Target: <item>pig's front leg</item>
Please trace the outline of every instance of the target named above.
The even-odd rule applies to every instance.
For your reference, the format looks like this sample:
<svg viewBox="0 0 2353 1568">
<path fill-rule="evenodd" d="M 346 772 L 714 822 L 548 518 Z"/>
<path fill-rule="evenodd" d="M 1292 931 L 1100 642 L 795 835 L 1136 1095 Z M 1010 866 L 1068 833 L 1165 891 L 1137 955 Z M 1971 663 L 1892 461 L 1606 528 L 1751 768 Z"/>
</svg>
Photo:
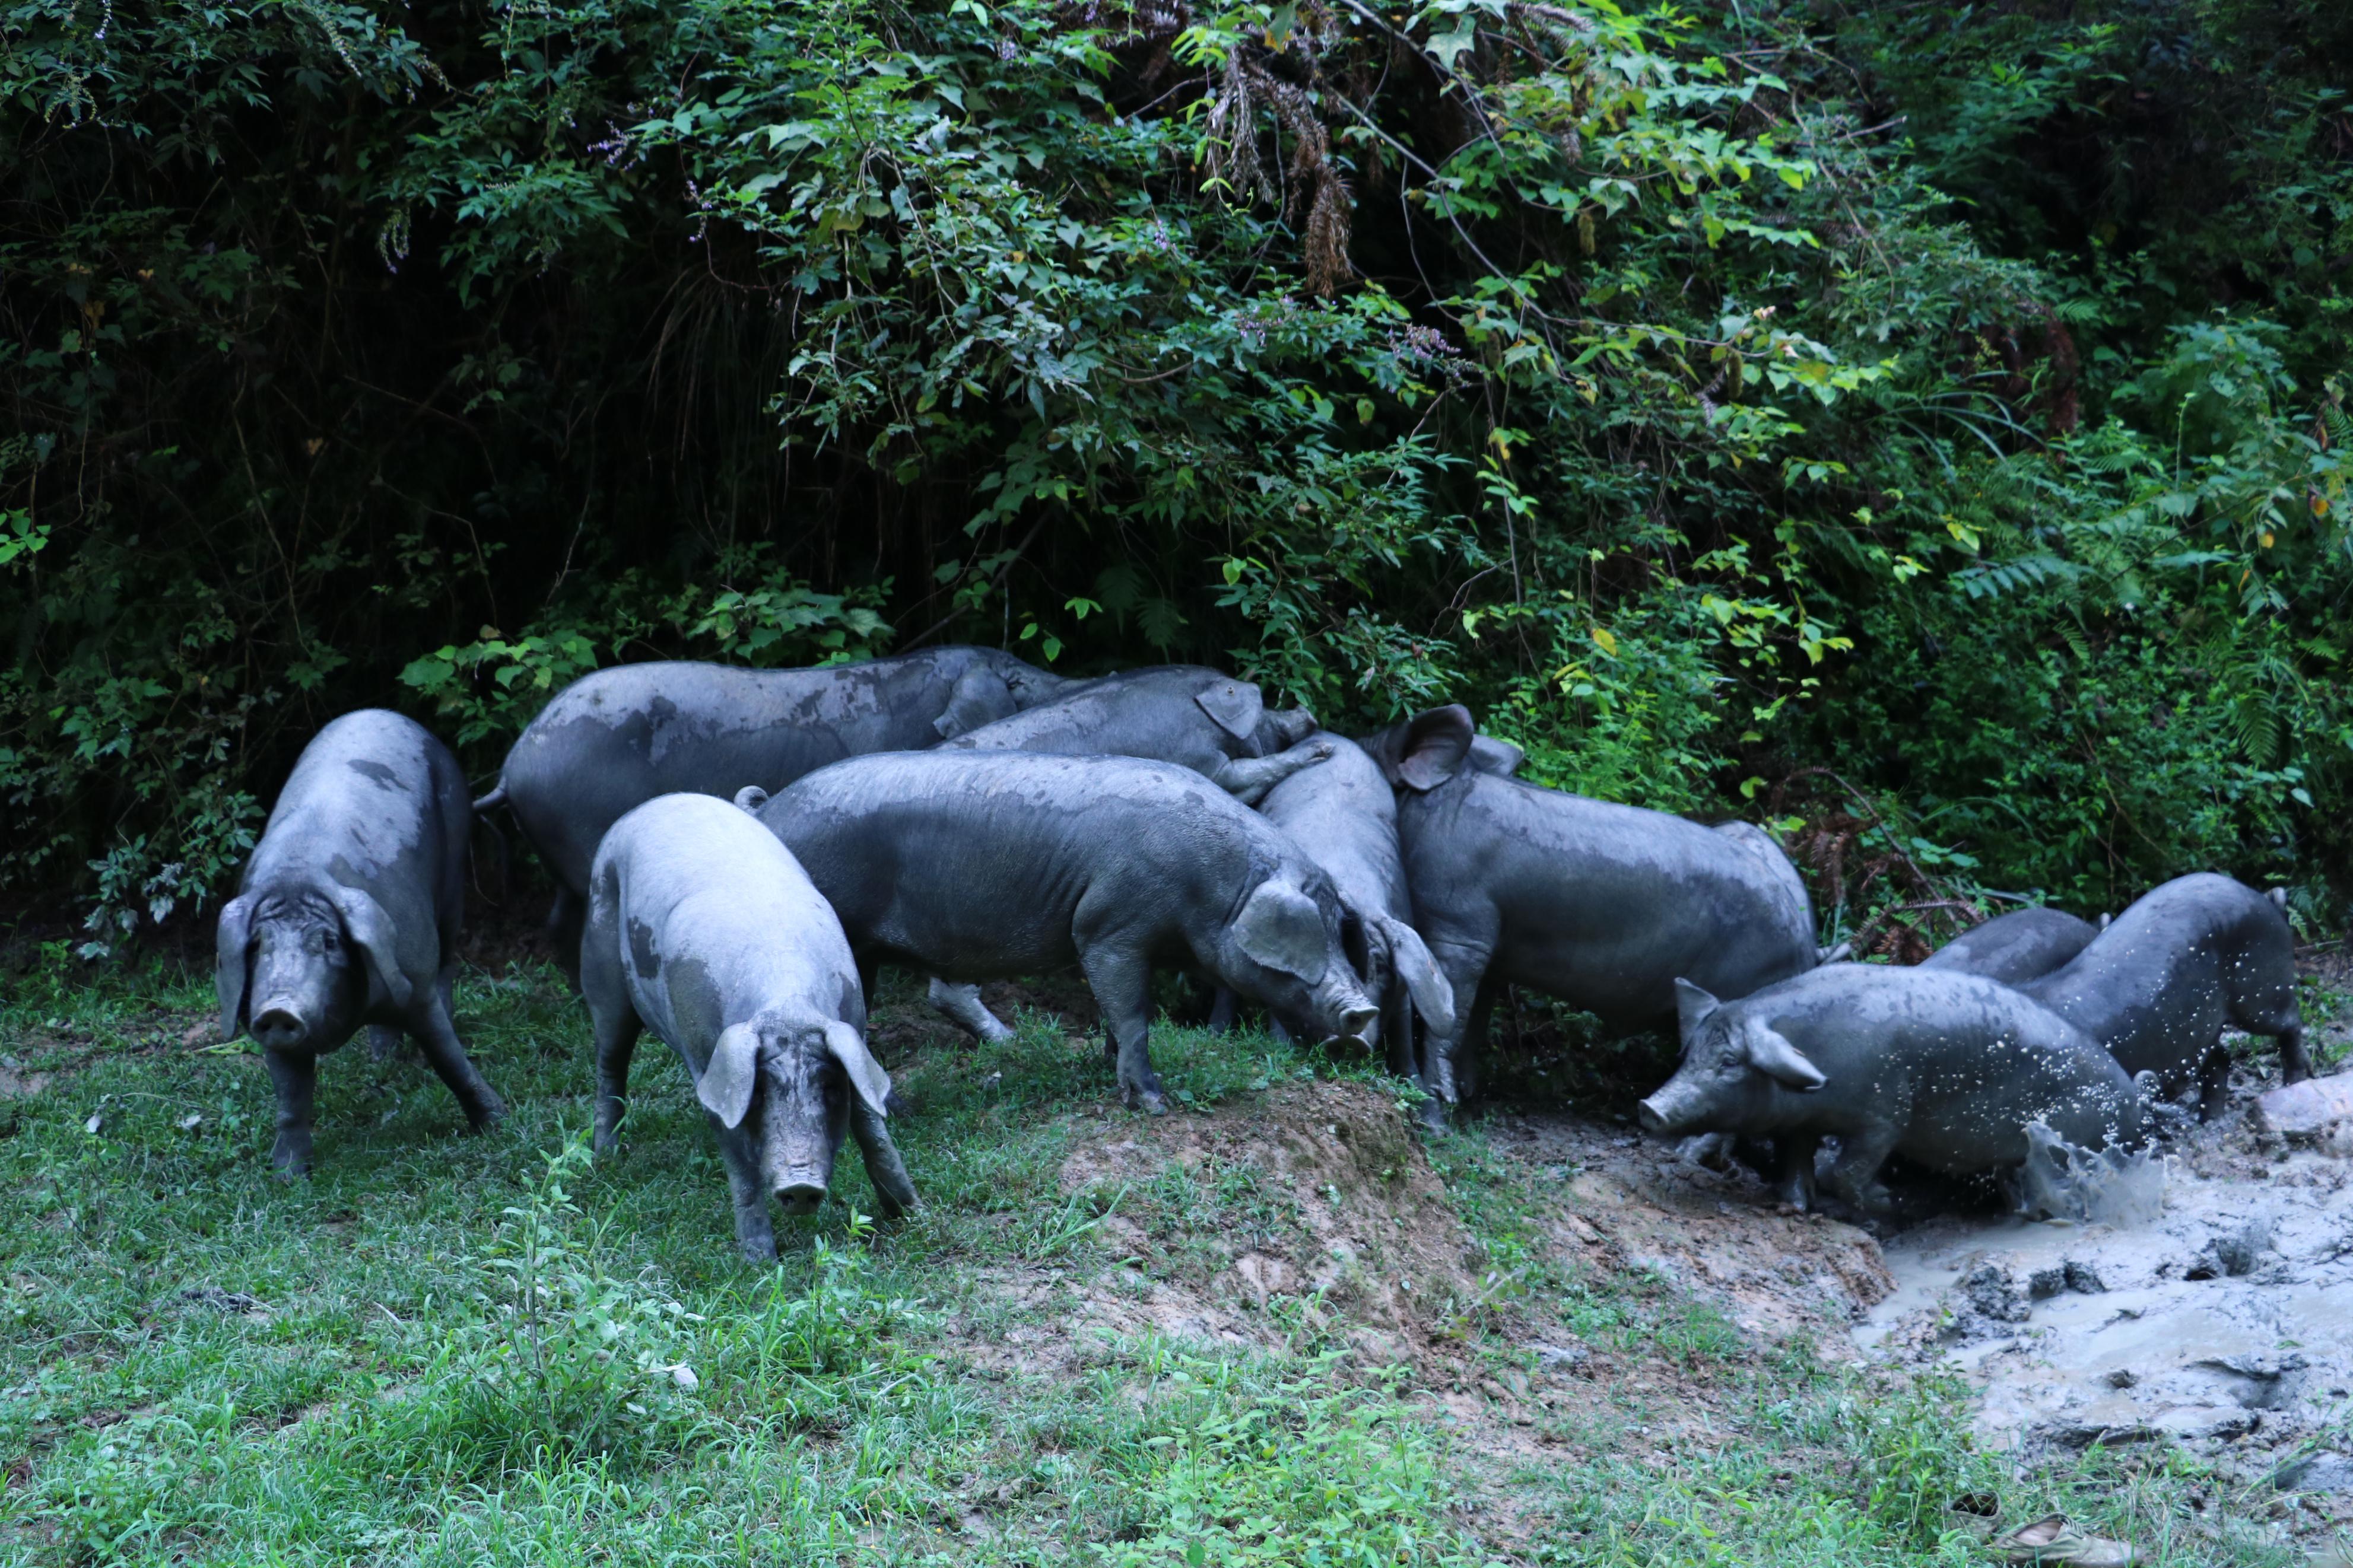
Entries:
<svg viewBox="0 0 2353 1568">
<path fill-rule="evenodd" d="M 853 1096 L 850 1108 L 850 1129 L 860 1148 L 882 1217 L 894 1219 L 918 1207 L 919 1200 L 884 1121 Z"/>
<path fill-rule="evenodd" d="M 740 1252 L 754 1267 L 773 1266 L 777 1257 L 768 1191 L 764 1184 L 751 1142 L 742 1128 L 727 1129 L 714 1116 L 710 1119 L 716 1132 L 731 1193 L 733 1219 Z"/>
<path fill-rule="evenodd" d="M 1892 1197 L 1875 1178 L 1900 1139 L 1902 1130 L 1893 1119 L 1874 1118 L 1853 1131 L 1841 1133 L 1841 1148 L 1826 1178 L 1831 1193 L 1864 1215 L 1882 1215 L 1891 1206 Z"/>
<path fill-rule="evenodd" d="M 417 1039 L 430 1065 L 458 1100 L 473 1131 L 483 1131 L 502 1119 L 506 1110 L 501 1099 L 476 1069 L 459 1037 L 438 989 L 429 993 L 424 1014 L 411 1025 L 411 1033 Z"/>
<path fill-rule="evenodd" d="M 1269 757 L 1228 760 L 1212 776 L 1212 780 L 1246 805 L 1256 805 L 1273 787 L 1298 772 L 1328 759 L 1335 750 L 1330 741 L 1308 740 Z"/>
<path fill-rule="evenodd" d="M 1816 1134 L 1783 1133 L 1775 1139 L 1775 1172 L 1773 1190 L 1780 1201 L 1803 1213 L 1811 1211 L 1816 1194 L 1816 1157 L 1821 1139 Z"/>
<path fill-rule="evenodd" d="M 272 1153 L 272 1163 L 280 1173 L 289 1177 L 307 1174 L 311 1166 L 316 1058 L 311 1052 L 263 1052 L 276 1094 L 276 1135 Z"/>
</svg>

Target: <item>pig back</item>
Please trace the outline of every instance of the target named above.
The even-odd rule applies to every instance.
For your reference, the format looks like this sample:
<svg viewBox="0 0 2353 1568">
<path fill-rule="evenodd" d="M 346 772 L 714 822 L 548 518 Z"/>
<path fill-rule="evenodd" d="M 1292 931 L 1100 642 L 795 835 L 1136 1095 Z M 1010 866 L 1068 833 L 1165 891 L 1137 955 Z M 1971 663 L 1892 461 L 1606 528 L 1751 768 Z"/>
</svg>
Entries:
<svg viewBox="0 0 2353 1568">
<path fill-rule="evenodd" d="M 411 929 L 454 937 L 462 912 L 465 863 L 471 816 L 464 775 L 448 748 L 415 721 L 387 710 L 364 710 L 331 721 L 305 748 L 278 798 L 242 880 L 244 890 L 332 882 L 367 892 L 389 914 L 405 939 Z"/>
<path fill-rule="evenodd" d="M 1111 755 L 1158 761 L 1211 774 L 1233 756 L 1249 754 L 1252 747 L 1225 732 L 1195 700 L 1198 693 L 1219 684 L 1241 684 L 1208 667 L 1167 666 L 1112 675 L 1068 689 L 1051 700 L 951 739 L 944 748 L 1069 755 Z"/>
<path fill-rule="evenodd" d="M 1129 926 L 1174 933 L 1195 921 L 1221 924 L 1254 883 L 1286 858 L 1281 834 L 1198 773 L 1166 763 L 1113 756 L 1066 756 L 945 749 L 851 759 L 810 774 L 767 802 L 759 819 L 790 848 L 839 913 L 854 946 L 883 948 L 909 961 L 997 973 L 1008 963 L 1071 962 L 1073 915 L 1089 896 Z"/>
<path fill-rule="evenodd" d="M 2007 984 L 2017 984 L 2049 974 L 2073 961 L 2099 934 L 2092 923 L 2052 908 L 2029 908 L 1993 918 L 1961 934 L 1923 962 L 1920 967 L 1977 974 Z"/>
<path fill-rule="evenodd" d="M 933 746 L 959 682 L 989 651 L 958 647 L 925 650 L 859 665 L 765 671 L 685 660 L 619 666 L 583 677 L 553 698 L 511 750 L 501 775 L 510 805 L 533 842 L 566 886 L 585 887 L 590 862 L 606 830 L 634 806 L 663 794 L 691 792 L 727 797 L 749 784 L 771 790 L 847 755 Z"/>
<path fill-rule="evenodd" d="M 1361 917 L 1383 916 L 1410 922 L 1411 904 L 1398 838 L 1395 795 L 1376 763 L 1355 742 L 1321 731 L 1309 739 L 1332 743 L 1333 754 L 1324 762 L 1303 769 L 1274 786 L 1259 805 L 1260 812 L 1332 879 L 1345 905 Z"/>
<path fill-rule="evenodd" d="M 623 816 L 601 844 L 591 877 L 591 940 L 617 942 L 632 1005 L 656 1032 L 674 1045 L 710 1041 L 723 1026 L 778 1005 L 797 1005 L 816 1016 L 863 1025 L 863 1005 L 847 938 L 835 914 L 788 848 L 751 816 L 715 797 L 680 792 L 657 797 Z"/>
<path fill-rule="evenodd" d="M 2174 1083 L 2218 1042 L 2224 1023 L 2293 1005 L 2293 942 L 2284 916 L 2267 898 L 2225 876 L 2198 873 L 2162 884 L 2124 910 L 2068 964 L 2020 988 L 2099 1041 L 2131 1072 L 2156 1069 Z M 2267 1006 L 2246 1006 L 2258 993 Z"/>
<path fill-rule="evenodd" d="M 1503 978 L 1550 993 L 1620 1025 L 1645 1024 L 1673 1015 L 1679 976 L 1728 999 L 1810 969 L 1815 963 L 1814 933 L 1800 904 L 1740 838 L 1665 814 L 1601 802 L 1491 774 L 1466 772 L 1429 792 L 1399 802 L 1399 827 L 1418 924 L 1430 944 L 1493 945 L 1493 969 Z"/>
</svg>

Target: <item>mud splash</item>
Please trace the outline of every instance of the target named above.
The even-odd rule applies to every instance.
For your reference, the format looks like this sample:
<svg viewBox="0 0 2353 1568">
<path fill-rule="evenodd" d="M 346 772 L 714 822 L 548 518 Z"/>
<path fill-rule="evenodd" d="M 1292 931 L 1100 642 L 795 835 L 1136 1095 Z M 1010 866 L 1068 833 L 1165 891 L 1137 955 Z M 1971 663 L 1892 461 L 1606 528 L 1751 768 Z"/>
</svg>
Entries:
<svg viewBox="0 0 2353 1568">
<path fill-rule="evenodd" d="M 2237 1113 L 2181 1141 L 2164 1161 L 2162 1205 L 2149 1203 L 2150 1180 L 2126 1176 L 2127 1200 L 2106 1212 L 2144 1224 L 2093 1224 L 1947 1215 L 1884 1242 L 1883 1254 L 1897 1288 L 1852 1331 L 1859 1347 L 1889 1359 L 1954 1365 L 1984 1389 L 1978 1427 L 1992 1443 L 2025 1456 L 2091 1446 L 2173 1442 L 2240 1479 L 2292 1490 L 2353 1492 L 2353 1463 L 2344 1426 L 2353 1389 L 2353 1169 L 2327 1140 L 2284 1141 L 2254 1118 Z"/>
</svg>

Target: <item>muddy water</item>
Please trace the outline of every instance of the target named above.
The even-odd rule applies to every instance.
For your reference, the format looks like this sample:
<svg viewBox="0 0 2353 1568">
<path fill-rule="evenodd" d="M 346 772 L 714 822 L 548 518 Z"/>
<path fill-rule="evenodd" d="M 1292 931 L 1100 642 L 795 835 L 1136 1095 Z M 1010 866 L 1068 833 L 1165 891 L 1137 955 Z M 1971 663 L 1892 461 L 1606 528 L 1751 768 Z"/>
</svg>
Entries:
<svg viewBox="0 0 2353 1568">
<path fill-rule="evenodd" d="M 2295 1489 L 2353 1491 L 2347 1431 L 2353 1384 L 2353 1166 L 2334 1143 L 2290 1146 L 2236 1113 L 2178 1143 L 2166 1158 L 2162 1211 L 2140 1226 L 2029 1222 L 2011 1217 L 1944 1216 L 1883 1243 L 1896 1290 L 1862 1317 L 1852 1331 L 1866 1353 L 1955 1366 L 1985 1390 L 1979 1428 L 1995 1445 L 2027 1454 L 2104 1443 L 2176 1442 L 2249 1480 L 2271 1477 Z"/>
</svg>

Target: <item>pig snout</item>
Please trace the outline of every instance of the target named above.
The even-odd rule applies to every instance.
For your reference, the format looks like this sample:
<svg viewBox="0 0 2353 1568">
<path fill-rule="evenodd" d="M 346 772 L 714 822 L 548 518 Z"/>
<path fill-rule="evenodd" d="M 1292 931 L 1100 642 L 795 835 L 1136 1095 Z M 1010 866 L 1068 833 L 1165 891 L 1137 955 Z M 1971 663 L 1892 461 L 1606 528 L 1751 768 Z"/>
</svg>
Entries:
<svg viewBox="0 0 2353 1568">
<path fill-rule="evenodd" d="M 1637 1122 L 1644 1131 L 1652 1134 L 1677 1134 L 1694 1130 L 1704 1113 L 1700 1097 L 1672 1080 L 1655 1093 L 1641 1101 L 1637 1109 Z"/>
<path fill-rule="evenodd" d="M 1369 1042 L 1379 1017 L 1378 1009 L 1366 1002 L 1345 1009 L 1340 1016 L 1340 1027 L 1343 1035 Z"/>
<path fill-rule="evenodd" d="M 309 1026 L 299 1002 L 290 997 L 270 1000 L 253 1014 L 251 1024 L 252 1036 L 265 1049 L 281 1051 L 299 1046 L 308 1034 Z"/>
<path fill-rule="evenodd" d="M 786 1177 L 775 1189 L 775 1199 L 787 1215 L 805 1215 L 815 1212 L 827 1195 L 828 1186 L 824 1176 L 816 1173 L 804 1173 Z"/>
</svg>

